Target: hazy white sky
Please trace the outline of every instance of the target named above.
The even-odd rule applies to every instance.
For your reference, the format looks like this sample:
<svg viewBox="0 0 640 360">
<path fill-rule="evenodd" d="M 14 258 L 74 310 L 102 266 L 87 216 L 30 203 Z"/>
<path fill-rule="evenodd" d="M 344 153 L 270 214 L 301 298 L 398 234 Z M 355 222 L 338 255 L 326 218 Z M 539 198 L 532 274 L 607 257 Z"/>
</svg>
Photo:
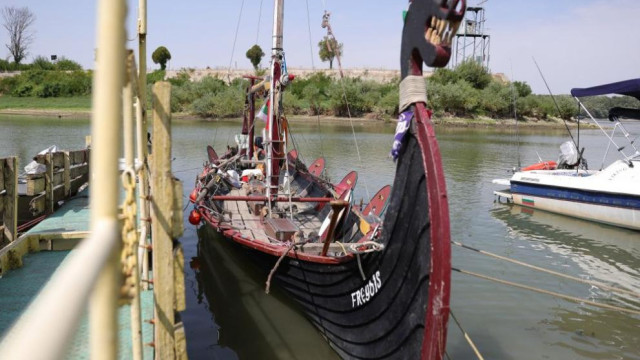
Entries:
<svg viewBox="0 0 640 360">
<path fill-rule="evenodd" d="M 504 73 L 510 78 L 528 82 L 537 93 L 547 93 L 531 57 L 536 58 L 554 93 L 568 93 L 571 87 L 582 87 L 631 78 L 640 77 L 640 33 L 635 27 L 640 16 L 640 0 L 490 0 L 485 3 L 488 32 L 491 36 L 490 68 L 494 72 Z M 270 47 L 270 40 L 273 0 L 148 0 L 149 30 L 148 40 L 149 54 L 158 46 L 165 45 L 172 53 L 171 68 L 194 67 L 228 67 L 250 68 L 250 64 L 243 53 L 256 42 L 267 52 Z M 401 16 L 408 3 L 403 0 L 294 0 L 285 3 L 285 48 L 289 67 L 312 67 L 324 67 L 329 65 L 319 61 L 317 43 L 326 32 L 320 26 L 324 8 L 331 11 L 334 33 L 344 45 L 343 67 L 399 68 L 399 53 L 402 22 Z M 55 54 L 76 60 L 87 68 L 92 68 L 95 37 L 96 0 L 0 0 L 0 6 L 28 6 L 37 17 L 35 25 L 36 35 L 29 57 Z M 134 40 L 138 1 L 128 0 L 131 12 L 127 21 L 130 39 Z M 8 36 L 4 29 L 0 29 L 0 43 L 8 43 Z M 234 56 L 232 51 L 238 18 L 240 23 Z M 0 57 L 8 58 L 8 50 L 2 46 Z M 470 5 L 477 5 L 477 0 L 469 0 Z M 149 68 L 158 67 L 149 60 Z M 135 47 L 137 42 L 132 40 L 129 47 Z"/>
</svg>

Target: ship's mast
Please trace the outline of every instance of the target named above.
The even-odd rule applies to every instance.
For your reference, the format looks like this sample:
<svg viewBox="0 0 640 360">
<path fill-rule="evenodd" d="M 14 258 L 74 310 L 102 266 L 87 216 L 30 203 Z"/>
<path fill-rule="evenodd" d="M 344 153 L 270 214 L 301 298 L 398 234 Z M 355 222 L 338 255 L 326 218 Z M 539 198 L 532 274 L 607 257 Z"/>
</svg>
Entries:
<svg viewBox="0 0 640 360">
<path fill-rule="evenodd" d="M 273 34 L 272 37 L 272 57 L 270 73 L 271 77 L 270 82 L 270 89 L 267 125 L 268 130 L 265 135 L 267 148 L 267 162 L 266 166 L 267 174 L 267 197 L 270 198 L 278 190 L 279 162 L 282 150 L 279 131 L 280 126 L 279 119 L 279 84 L 281 73 L 281 67 L 283 48 L 283 22 L 284 0 L 274 0 Z"/>
</svg>

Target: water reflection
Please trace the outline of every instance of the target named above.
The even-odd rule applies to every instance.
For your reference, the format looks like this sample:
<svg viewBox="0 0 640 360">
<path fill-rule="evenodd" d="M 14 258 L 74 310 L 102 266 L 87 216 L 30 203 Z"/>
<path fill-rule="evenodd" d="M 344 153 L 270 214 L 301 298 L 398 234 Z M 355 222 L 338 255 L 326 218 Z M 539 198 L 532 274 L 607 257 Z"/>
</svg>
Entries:
<svg viewBox="0 0 640 360">
<path fill-rule="evenodd" d="M 198 228 L 198 255 L 192 262 L 198 284 L 198 297 L 203 295 L 208 299 L 209 309 L 215 316 L 215 320 L 219 327 L 219 346 L 233 350 L 235 357 L 225 354 L 224 358 L 257 359 L 333 359 L 338 357 L 310 322 L 297 311 L 296 305 L 276 287 L 272 287 L 270 294 L 265 294 L 265 274 L 250 262 L 240 248 L 206 226 Z"/>
</svg>

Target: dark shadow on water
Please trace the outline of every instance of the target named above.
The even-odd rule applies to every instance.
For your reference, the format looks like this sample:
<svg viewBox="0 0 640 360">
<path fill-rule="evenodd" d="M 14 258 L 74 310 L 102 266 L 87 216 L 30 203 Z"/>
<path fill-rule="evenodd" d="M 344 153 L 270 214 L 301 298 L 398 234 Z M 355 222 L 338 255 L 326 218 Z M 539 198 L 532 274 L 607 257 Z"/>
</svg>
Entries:
<svg viewBox="0 0 640 360">
<path fill-rule="evenodd" d="M 205 297 L 213 320 L 217 325 L 219 339 L 210 354 L 189 353 L 190 359 L 332 359 L 338 357 L 315 327 L 297 310 L 296 306 L 278 287 L 272 287 L 270 294 L 264 294 L 266 274 L 247 260 L 241 248 L 206 226 L 198 228 L 198 256 L 190 260 L 198 285 L 198 299 Z"/>
</svg>

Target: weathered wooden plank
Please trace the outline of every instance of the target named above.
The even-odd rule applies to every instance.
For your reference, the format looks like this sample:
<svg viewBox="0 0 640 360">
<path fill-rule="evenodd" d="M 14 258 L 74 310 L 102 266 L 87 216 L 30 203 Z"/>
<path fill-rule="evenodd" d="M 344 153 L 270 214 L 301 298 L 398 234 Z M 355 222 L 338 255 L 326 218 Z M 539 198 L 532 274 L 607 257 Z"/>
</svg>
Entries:
<svg viewBox="0 0 640 360">
<path fill-rule="evenodd" d="M 18 161 L 16 157 L 12 157 L 3 160 L 2 171 L 4 175 L 4 185 L 6 193 L 0 200 L 3 202 L 3 216 L 2 223 L 4 226 L 2 238 L 7 241 L 12 242 L 17 239 L 17 221 L 18 199 Z"/>
<path fill-rule="evenodd" d="M 64 152 L 64 170 L 63 174 L 64 182 L 65 196 L 69 196 L 70 194 L 70 174 L 71 160 L 68 152 Z"/>
<path fill-rule="evenodd" d="M 181 244 L 178 244 L 174 249 L 173 253 L 174 257 L 174 277 L 175 299 L 175 311 L 184 311 L 186 308 L 185 287 L 184 260 L 184 252 Z"/>
<path fill-rule="evenodd" d="M 82 177 L 77 177 L 79 178 L 72 179 L 70 182 L 70 195 L 76 195 L 79 189 L 82 185 L 86 183 L 86 180 Z"/>
<path fill-rule="evenodd" d="M 84 150 L 79 150 L 69 151 L 69 155 L 71 166 L 75 165 L 87 163 L 89 158 L 87 151 L 87 150 L 82 149 Z"/>
<path fill-rule="evenodd" d="M 52 197 L 54 209 L 57 208 L 57 205 L 59 201 L 66 200 L 67 196 L 65 192 L 65 188 L 64 184 L 62 184 L 54 187 L 52 193 Z"/>
<path fill-rule="evenodd" d="M 78 177 L 83 175 L 88 174 L 89 168 L 88 164 L 84 164 L 80 165 L 72 165 L 70 169 L 70 179 L 74 179 Z"/>
<path fill-rule="evenodd" d="M 2 171 L 0 171 L 0 192 L 1 192 L 6 189 L 5 188 L 4 172 Z M 4 161 L 3 159 L 2 161 Z"/>
<path fill-rule="evenodd" d="M 28 196 L 32 196 L 41 193 L 45 190 L 45 181 L 44 177 L 40 177 L 38 178 L 33 178 L 27 179 L 27 188 L 26 193 Z"/>
<path fill-rule="evenodd" d="M 177 178 L 173 178 L 173 187 L 174 201 L 173 205 L 172 228 L 172 235 L 173 239 L 179 239 L 182 235 L 184 231 L 183 204 L 183 185 L 182 181 L 178 180 Z"/>
<path fill-rule="evenodd" d="M 175 360 L 188 360 L 186 342 L 186 337 L 184 327 L 182 322 L 180 322 L 175 325 L 174 329 L 175 339 Z"/>
<path fill-rule="evenodd" d="M 54 169 L 57 169 L 64 168 L 65 162 L 65 153 L 63 152 L 55 152 L 53 153 L 52 154 L 52 161 Z"/>
<path fill-rule="evenodd" d="M 52 177 L 53 187 L 56 187 L 60 185 L 64 185 L 64 170 L 62 169 L 60 170 L 54 170 Z"/>
<path fill-rule="evenodd" d="M 44 213 L 46 209 L 46 195 L 47 194 L 43 193 L 37 196 L 36 196 L 30 201 L 29 206 L 31 214 L 35 216 L 38 216 Z"/>
<path fill-rule="evenodd" d="M 173 185 L 171 171 L 171 122 L 170 101 L 171 85 L 167 82 L 156 82 L 153 86 L 153 138 L 152 187 L 153 191 L 152 198 L 153 219 L 152 224 L 153 261 L 155 309 L 155 351 L 164 358 L 171 359 L 175 357 L 174 327 L 175 323 L 174 311 L 175 293 L 174 284 L 173 243 L 171 226 L 172 222 L 173 198 Z"/>
<path fill-rule="evenodd" d="M 53 161 L 53 153 L 47 153 L 44 157 L 45 161 L 44 163 L 46 167 L 45 178 L 45 211 L 48 213 L 53 213 L 54 209 L 53 190 L 53 174 L 54 170 Z"/>
</svg>

